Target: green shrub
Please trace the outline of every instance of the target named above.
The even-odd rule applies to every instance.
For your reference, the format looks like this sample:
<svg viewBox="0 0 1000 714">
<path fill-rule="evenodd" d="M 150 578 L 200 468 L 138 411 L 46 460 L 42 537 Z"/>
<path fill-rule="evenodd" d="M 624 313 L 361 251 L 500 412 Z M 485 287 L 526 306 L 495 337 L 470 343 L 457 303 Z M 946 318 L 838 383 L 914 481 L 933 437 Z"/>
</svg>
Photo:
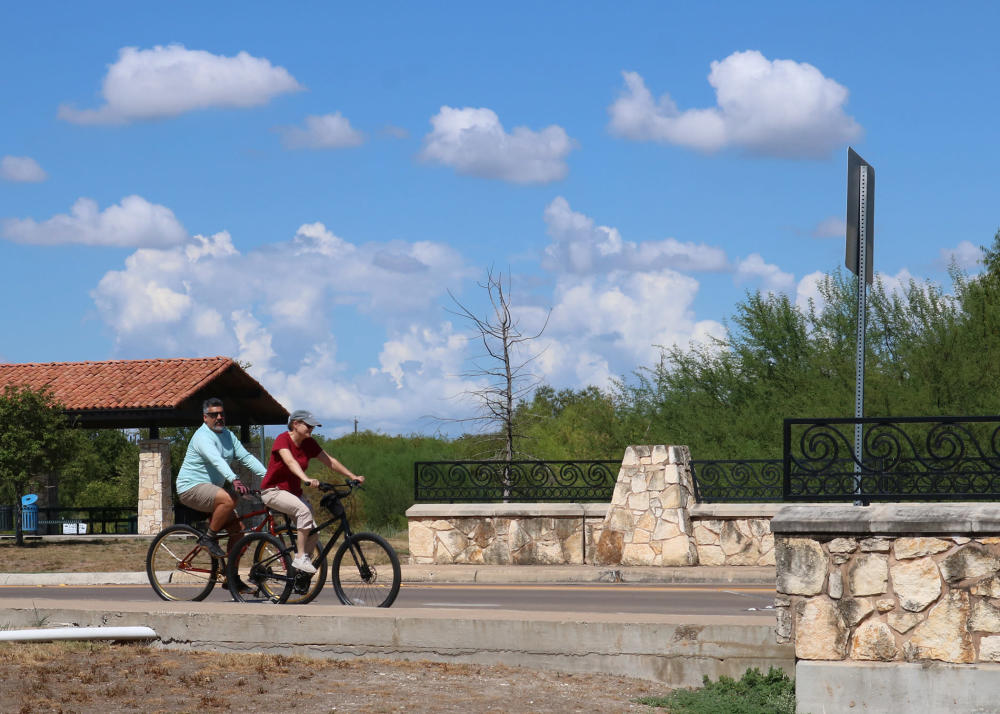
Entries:
<svg viewBox="0 0 1000 714">
<path fill-rule="evenodd" d="M 673 714 L 795 714 L 794 682 L 780 669 L 772 667 L 765 676 L 755 668 L 748 669 L 739 681 L 723 676 L 716 682 L 711 682 L 708 677 L 704 677 L 704 688 L 695 690 L 676 690 L 664 697 L 645 697 L 636 702 L 650 706 L 666 708 Z"/>
</svg>

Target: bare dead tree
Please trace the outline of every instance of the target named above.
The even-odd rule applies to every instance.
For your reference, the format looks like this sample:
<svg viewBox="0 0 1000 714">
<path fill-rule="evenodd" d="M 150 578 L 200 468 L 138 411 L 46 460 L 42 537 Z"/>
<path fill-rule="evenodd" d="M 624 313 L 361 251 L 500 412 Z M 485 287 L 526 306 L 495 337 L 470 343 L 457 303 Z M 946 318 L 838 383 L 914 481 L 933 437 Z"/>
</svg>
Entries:
<svg viewBox="0 0 1000 714">
<path fill-rule="evenodd" d="M 474 327 L 485 353 L 473 359 L 473 367 L 460 376 L 486 381 L 484 387 L 464 392 L 476 399 L 481 411 L 476 417 L 454 420 L 460 422 L 474 422 L 502 440 L 502 446 L 493 452 L 493 458 L 510 463 L 519 453 L 515 444 L 522 435 L 515 432 L 514 413 L 517 404 L 528 396 L 538 385 L 539 381 L 530 371 L 530 365 L 539 355 L 527 352 L 525 345 L 540 336 L 547 325 L 549 315 L 536 334 L 524 334 L 512 312 L 510 293 L 510 277 L 489 269 L 485 282 L 478 285 L 488 292 L 492 310 L 486 317 L 480 317 L 463 304 L 449 290 L 449 295 L 457 307 L 452 313 L 469 321 Z M 509 485 L 509 465 L 505 470 L 505 485 Z"/>
</svg>

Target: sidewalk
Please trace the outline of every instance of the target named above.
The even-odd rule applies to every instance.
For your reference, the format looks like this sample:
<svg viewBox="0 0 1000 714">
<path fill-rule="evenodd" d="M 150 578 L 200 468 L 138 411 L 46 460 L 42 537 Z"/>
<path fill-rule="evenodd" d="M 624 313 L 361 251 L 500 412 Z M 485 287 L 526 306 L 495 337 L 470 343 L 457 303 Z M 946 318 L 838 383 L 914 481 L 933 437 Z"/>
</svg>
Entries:
<svg viewBox="0 0 1000 714">
<path fill-rule="evenodd" d="M 535 565 L 515 566 L 468 565 L 405 565 L 401 566 L 403 583 L 512 584 L 583 583 L 718 584 L 775 586 L 775 569 L 771 567 L 734 567 L 712 566 L 684 567 L 640 567 L 569 565 L 545 566 Z M 113 572 L 109 573 L 0 573 L 0 585 L 14 586 L 148 584 L 146 572 Z"/>
</svg>

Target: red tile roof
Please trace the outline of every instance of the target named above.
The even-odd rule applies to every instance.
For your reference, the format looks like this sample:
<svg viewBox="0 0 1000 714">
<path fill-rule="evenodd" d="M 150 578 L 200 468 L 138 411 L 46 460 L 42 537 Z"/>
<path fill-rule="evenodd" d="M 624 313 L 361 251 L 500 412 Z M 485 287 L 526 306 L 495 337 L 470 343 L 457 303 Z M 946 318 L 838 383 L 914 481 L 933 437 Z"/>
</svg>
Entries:
<svg viewBox="0 0 1000 714">
<path fill-rule="evenodd" d="M 221 375 L 235 363 L 230 358 L 221 356 L 208 358 L 131 360 L 88 362 L 0 364 L 0 389 L 8 385 L 38 387 L 48 386 L 56 398 L 70 411 L 123 409 L 176 408 L 186 399 Z"/>
</svg>

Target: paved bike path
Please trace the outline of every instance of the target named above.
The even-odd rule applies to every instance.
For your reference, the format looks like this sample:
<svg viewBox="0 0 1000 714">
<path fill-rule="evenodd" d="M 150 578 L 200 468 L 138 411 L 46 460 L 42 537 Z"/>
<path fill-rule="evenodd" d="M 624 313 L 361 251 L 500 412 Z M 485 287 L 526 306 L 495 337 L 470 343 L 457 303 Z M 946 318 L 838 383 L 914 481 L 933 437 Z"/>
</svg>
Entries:
<svg viewBox="0 0 1000 714">
<path fill-rule="evenodd" d="M 440 565 L 402 565 L 402 582 L 419 583 L 437 582 L 444 583 L 479 583 L 490 584 L 513 583 L 577 583 L 600 582 L 645 583 L 685 583 L 775 585 L 775 569 L 771 567 L 744 566 L 738 567 L 707 566 L 687 567 L 628 567 L 573 565 L 544 566 Z M 148 582 L 145 571 L 133 572 L 71 573 L 0 573 L 0 585 L 72 585 L 141 584 Z"/>
</svg>

